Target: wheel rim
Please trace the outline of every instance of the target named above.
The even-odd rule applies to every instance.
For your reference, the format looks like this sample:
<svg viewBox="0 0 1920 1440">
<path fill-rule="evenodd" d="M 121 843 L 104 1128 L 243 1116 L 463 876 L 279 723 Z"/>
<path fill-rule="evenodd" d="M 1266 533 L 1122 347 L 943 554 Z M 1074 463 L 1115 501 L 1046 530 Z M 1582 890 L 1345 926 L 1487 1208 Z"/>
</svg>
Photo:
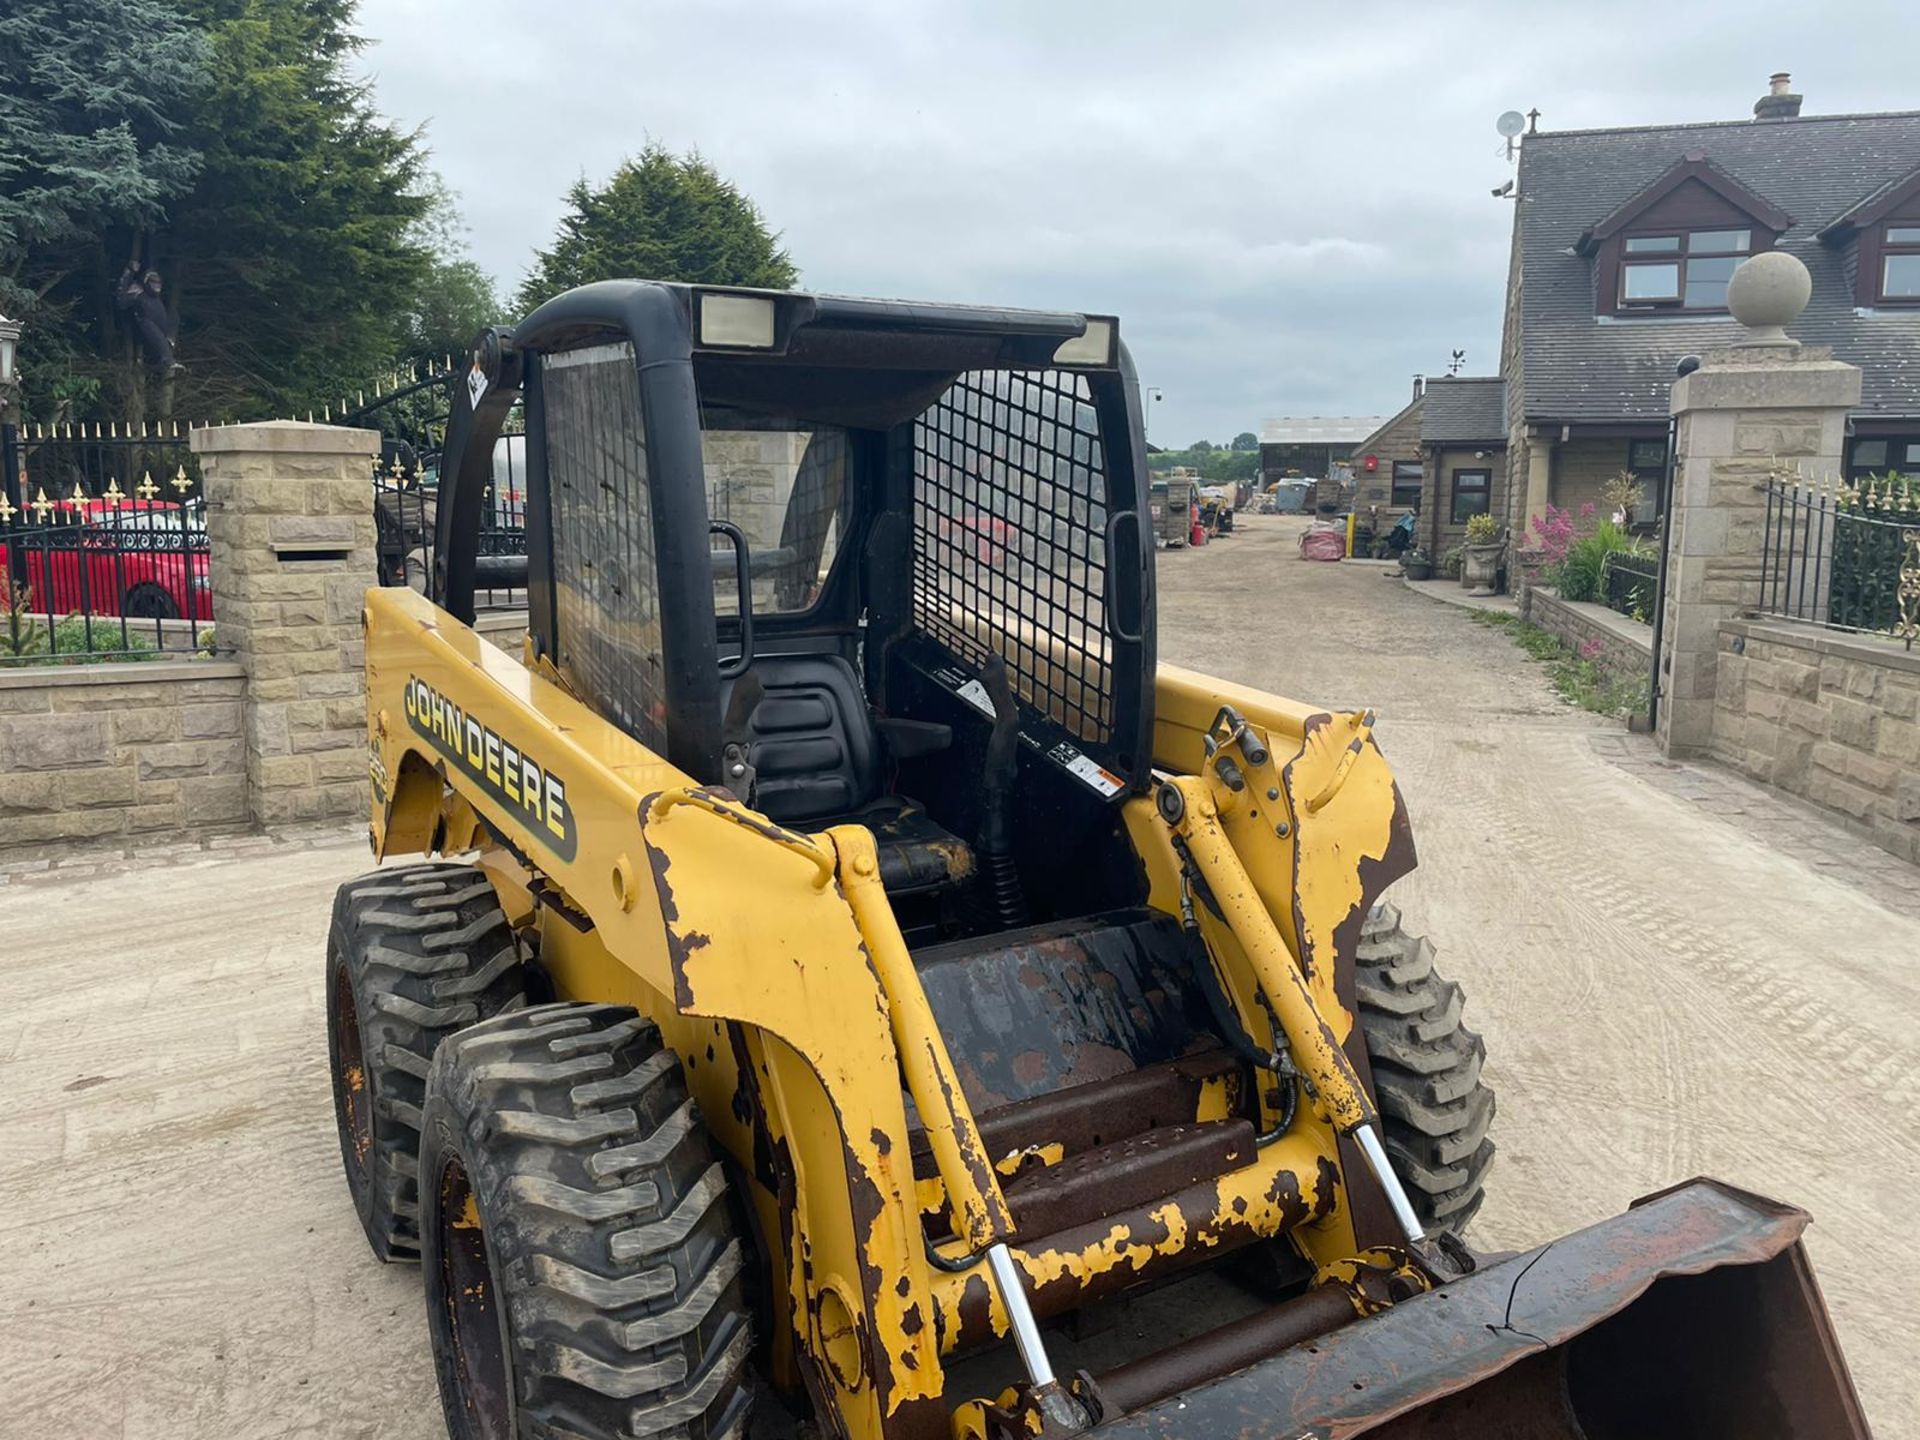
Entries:
<svg viewBox="0 0 1920 1440">
<path fill-rule="evenodd" d="M 357 1172 L 365 1172 L 373 1142 L 372 1121 L 372 1100 L 351 981 L 345 966 L 336 966 L 330 988 L 331 1032 L 333 1047 L 333 1068 L 336 1105 L 342 1129 L 348 1139 L 349 1160 Z"/>
<path fill-rule="evenodd" d="M 127 618 L 150 619 L 177 619 L 176 608 L 171 599 L 162 588 L 156 585 L 144 583 L 131 588 L 123 602 L 122 612 Z"/>
<path fill-rule="evenodd" d="M 439 1303 L 443 1310 L 461 1402 L 473 1435 L 483 1440 L 509 1440 L 511 1424 L 507 1367 L 489 1251 L 468 1174 L 458 1155 L 448 1155 L 438 1176 L 435 1224 L 438 1258 Z"/>
</svg>

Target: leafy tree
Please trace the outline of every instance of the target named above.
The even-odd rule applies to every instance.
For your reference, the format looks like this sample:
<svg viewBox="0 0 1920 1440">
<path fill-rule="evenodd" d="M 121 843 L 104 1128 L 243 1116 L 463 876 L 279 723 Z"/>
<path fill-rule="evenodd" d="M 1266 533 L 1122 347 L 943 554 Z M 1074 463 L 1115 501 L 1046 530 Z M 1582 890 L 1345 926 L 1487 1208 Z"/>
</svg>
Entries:
<svg viewBox="0 0 1920 1440">
<path fill-rule="evenodd" d="M 564 289 L 602 279 L 634 278 L 783 289 L 794 286 L 798 272 L 752 201 L 696 153 L 679 158 L 658 144 L 649 144 L 637 159 L 625 160 L 605 185 L 594 189 L 583 177 L 567 191 L 568 212 L 562 218 L 552 249 L 538 252 L 536 264 L 519 292 L 522 306 L 528 308 Z"/>
<path fill-rule="evenodd" d="M 507 319 L 492 277 L 470 257 L 455 196 L 436 175 L 429 178 L 423 190 L 429 207 L 414 227 L 413 239 L 427 252 L 428 259 L 407 308 L 399 350 L 408 357 L 458 356 L 465 352 L 482 329 Z"/>
<path fill-rule="evenodd" d="M 152 114 L 129 117 L 130 134 L 157 182 L 108 210 L 78 211 L 70 229 L 25 234 L 15 282 L 39 297 L 29 336 L 56 379 L 29 376 L 29 402 L 44 406 L 59 388 L 99 387 L 107 412 L 136 420 L 156 413 L 218 418 L 287 413 L 354 386 L 390 358 L 406 333 L 410 308 L 431 260 L 413 228 L 428 207 L 420 138 L 383 122 L 344 66 L 361 42 L 351 32 L 351 0 L 10 0 L 8 21 L 24 6 L 53 18 L 101 12 L 99 57 L 118 47 L 134 56 L 123 86 L 102 91 L 94 62 L 74 65 L 72 114 L 56 117 L 62 135 L 87 136 L 87 116 L 106 99 L 139 93 Z M 160 271 L 187 376 L 163 382 L 141 363 L 112 303 L 114 282 L 128 263 Z M 173 47 L 146 59 L 155 36 Z M 38 50 L 25 63 L 46 69 Z M 0 35 L 0 56 L 16 53 Z M 142 123 L 156 139 L 142 146 Z"/>
<path fill-rule="evenodd" d="M 1212 442 L 1203 439 L 1195 442 L 1188 449 L 1195 453 L 1205 453 L 1212 452 L 1216 448 Z"/>
<path fill-rule="evenodd" d="M 1231 444 L 1231 450 L 1238 452 L 1257 452 L 1259 448 L 1259 438 L 1254 432 L 1242 432 L 1235 436 Z"/>
<path fill-rule="evenodd" d="M 0 310 L 25 322 L 22 373 L 45 409 L 65 398 L 85 405 L 99 386 L 91 371 L 99 342 L 113 339 L 111 286 L 122 259 L 108 243 L 161 220 L 169 204 L 190 189 L 202 159 L 182 114 L 205 86 L 208 49 L 205 39 L 173 8 L 157 0 L 10 0 L 0 11 Z"/>
<path fill-rule="evenodd" d="M 1257 451 L 1247 451 L 1218 447 L 1200 442 L 1205 448 L 1198 445 L 1183 451 L 1163 451 L 1151 453 L 1148 458 L 1149 469 L 1155 473 L 1167 473 L 1178 466 L 1197 471 L 1205 483 L 1214 484 L 1255 481 L 1259 473 L 1259 457 Z"/>
<path fill-rule="evenodd" d="M 155 240 L 181 317 L 180 357 L 193 367 L 182 404 L 202 414 L 288 411 L 354 385 L 392 356 L 411 296 L 429 262 L 413 228 L 430 206 L 424 191 L 425 156 L 418 136 L 387 124 L 373 111 L 368 84 L 348 79 L 345 63 L 363 44 L 349 29 L 355 0 L 179 0 L 207 29 L 213 50 L 213 84 L 192 118 L 205 156 L 199 181 Z"/>
</svg>

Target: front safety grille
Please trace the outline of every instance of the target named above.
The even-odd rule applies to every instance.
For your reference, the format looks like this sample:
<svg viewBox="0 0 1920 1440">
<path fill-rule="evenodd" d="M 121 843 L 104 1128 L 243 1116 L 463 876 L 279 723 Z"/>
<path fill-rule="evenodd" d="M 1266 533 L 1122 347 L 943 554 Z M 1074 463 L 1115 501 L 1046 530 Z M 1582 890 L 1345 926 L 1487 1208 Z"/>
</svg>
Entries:
<svg viewBox="0 0 1920 1440">
<path fill-rule="evenodd" d="M 965 374 L 914 423 L 914 616 L 918 626 L 976 666 L 995 652 L 1006 661 L 1012 686 L 1022 697 L 1085 741 L 1112 739 L 1111 646 L 1105 623 L 1107 472 L 1097 413 L 1085 378 L 1064 371 L 984 371 Z"/>
<path fill-rule="evenodd" d="M 664 754 L 666 748 L 664 664 L 655 543 L 651 513 L 646 440 L 633 345 L 624 341 L 549 355 L 541 362 L 551 520 L 557 665 L 581 697 L 639 741 Z"/>
</svg>

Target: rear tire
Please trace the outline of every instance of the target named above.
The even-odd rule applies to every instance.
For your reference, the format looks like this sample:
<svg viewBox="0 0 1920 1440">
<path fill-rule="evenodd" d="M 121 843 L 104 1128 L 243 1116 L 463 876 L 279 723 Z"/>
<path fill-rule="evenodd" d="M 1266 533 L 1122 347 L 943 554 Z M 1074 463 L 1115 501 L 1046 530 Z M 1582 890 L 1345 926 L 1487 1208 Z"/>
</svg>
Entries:
<svg viewBox="0 0 1920 1440">
<path fill-rule="evenodd" d="M 1434 968 L 1432 942 L 1405 932 L 1397 906 L 1379 904 L 1364 922 L 1358 952 L 1356 979 L 1359 1016 L 1371 1064 L 1374 1094 L 1390 1159 L 1424 1225 L 1460 1235 L 1483 1202 L 1496 1147 L 1487 1135 L 1496 1109 L 1494 1094 L 1481 1078 L 1486 1044 L 1461 1022 L 1463 991 Z"/>
<path fill-rule="evenodd" d="M 371 1248 L 381 1261 L 413 1261 L 419 1257 L 417 1166 L 420 1120 L 430 1065 L 440 1041 L 467 1025 L 525 1003 L 525 968 L 519 947 L 485 873 L 472 866 L 424 864 L 372 872 L 342 886 L 337 893 L 328 945 L 326 995 L 334 1103 L 347 1182 Z"/>
<path fill-rule="evenodd" d="M 741 1440 L 751 1402 L 747 1374 L 752 1331 L 743 1287 L 750 1256 L 732 1221 L 726 1182 L 673 1054 L 664 1048 L 658 1029 L 623 1006 L 559 1003 L 519 1010 L 466 1029 L 442 1046 L 429 1077 L 420 1156 L 426 1299 L 443 1408 L 452 1440 L 564 1435 L 579 1440 L 650 1437 L 672 1440 Z"/>
</svg>

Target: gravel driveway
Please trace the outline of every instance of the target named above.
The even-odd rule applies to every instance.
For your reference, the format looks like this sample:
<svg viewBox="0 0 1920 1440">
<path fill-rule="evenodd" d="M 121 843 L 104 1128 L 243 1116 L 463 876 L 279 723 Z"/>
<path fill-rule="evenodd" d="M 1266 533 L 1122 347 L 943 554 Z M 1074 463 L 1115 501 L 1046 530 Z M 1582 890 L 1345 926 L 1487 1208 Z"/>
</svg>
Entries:
<svg viewBox="0 0 1920 1440">
<path fill-rule="evenodd" d="M 1496 1248 L 1526 1245 L 1617 1212 L 1636 1196 L 1705 1173 L 1809 1207 L 1813 1256 L 1880 1440 L 1920 1440 L 1920 1328 L 1898 1269 L 1920 1216 L 1920 876 L 1804 811 L 1717 772 L 1664 767 L 1616 728 L 1565 708 L 1506 637 L 1363 566 L 1295 561 L 1296 520 L 1252 516 L 1230 540 L 1162 557 L 1161 653 L 1168 659 L 1330 705 L 1371 705 L 1410 804 L 1422 863 L 1395 895 L 1470 994 L 1468 1017 L 1488 1038 L 1501 1155 L 1475 1240 Z M 431 1437 L 441 1434 L 415 1272 L 371 1261 L 340 1183 L 324 1061 L 320 949 L 334 885 L 366 866 L 363 841 L 326 834 L 113 863 L 82 879 L 16 875 L 0 888 L 0 1364 L 11 1384 L 0 1433 L 38 1437 Z"/>
</svg>

